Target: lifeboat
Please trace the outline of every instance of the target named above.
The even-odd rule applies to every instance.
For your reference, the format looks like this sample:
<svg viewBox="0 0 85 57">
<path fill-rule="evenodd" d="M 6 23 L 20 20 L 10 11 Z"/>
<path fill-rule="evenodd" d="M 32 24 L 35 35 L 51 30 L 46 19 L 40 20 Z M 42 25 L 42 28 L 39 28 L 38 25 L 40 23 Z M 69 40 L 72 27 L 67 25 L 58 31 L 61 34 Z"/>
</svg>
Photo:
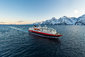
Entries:
<svg viewBox="0 0 85 57">
<path fill-rule="evenodd" d="M 63 36 L 62 35 L 56 32 L 56 30 L 52 28 L 49 28 L 45 26 L 46 27 L 33 27 L 29 28 L 28 32 L 29 30 L 29 34 L 30 33 L 38 36 L 50 38 L 55 38 Z"/>
</svg>

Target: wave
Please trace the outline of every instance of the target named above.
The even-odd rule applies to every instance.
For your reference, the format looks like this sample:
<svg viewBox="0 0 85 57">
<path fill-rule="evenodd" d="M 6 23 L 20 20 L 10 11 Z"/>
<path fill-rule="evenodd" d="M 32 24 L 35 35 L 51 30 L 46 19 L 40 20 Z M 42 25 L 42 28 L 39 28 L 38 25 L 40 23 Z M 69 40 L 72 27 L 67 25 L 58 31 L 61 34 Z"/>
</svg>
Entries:
<svg viewBox="0 0 85 57">
<path fill-rule="evenodd" d="M 16 27 L 12 27 L 12 25 L 10 28 L 17 30 L 24 32 L 28 33 L 26 32 L 29 32 L 22 29 Z"/>
</svg>

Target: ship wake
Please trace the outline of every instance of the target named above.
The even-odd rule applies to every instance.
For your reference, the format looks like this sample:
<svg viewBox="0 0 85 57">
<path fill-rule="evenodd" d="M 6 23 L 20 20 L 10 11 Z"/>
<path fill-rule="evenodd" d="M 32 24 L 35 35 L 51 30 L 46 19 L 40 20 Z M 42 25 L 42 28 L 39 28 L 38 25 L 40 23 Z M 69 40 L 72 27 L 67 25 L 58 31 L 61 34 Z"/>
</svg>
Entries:
<svg viewBox="0 0 85 57">
<path fill-rule="evenodd" d="M 12 25 L 10 28 L 23 32 L 27 33 L 29 31 L 26 31 L 22 29 L 16 27 L 12 27 Z"/>
</svg>

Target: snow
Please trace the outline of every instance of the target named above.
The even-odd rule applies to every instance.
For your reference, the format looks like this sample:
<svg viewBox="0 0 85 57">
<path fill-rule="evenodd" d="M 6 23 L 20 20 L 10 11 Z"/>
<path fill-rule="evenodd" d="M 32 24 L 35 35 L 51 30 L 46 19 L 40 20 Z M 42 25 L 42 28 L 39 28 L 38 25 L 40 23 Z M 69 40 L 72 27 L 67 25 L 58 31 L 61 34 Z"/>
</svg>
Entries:
<svg viewBox="0 0 85 57">
<path fill-rule="evenodd" d="M 61 17 L 58 19 L 57 19 L 54 17 L 49 20 L 44 21 L 36 23 L 34 24 L 49 24 L 56 25 L 54 24 L 67 25 L 81 25 L 79 24 L 84 25 L 85 25 L 85 14 L 77 18 L 75 17 L 69 17 L 65 16 Z"/>
</svg>

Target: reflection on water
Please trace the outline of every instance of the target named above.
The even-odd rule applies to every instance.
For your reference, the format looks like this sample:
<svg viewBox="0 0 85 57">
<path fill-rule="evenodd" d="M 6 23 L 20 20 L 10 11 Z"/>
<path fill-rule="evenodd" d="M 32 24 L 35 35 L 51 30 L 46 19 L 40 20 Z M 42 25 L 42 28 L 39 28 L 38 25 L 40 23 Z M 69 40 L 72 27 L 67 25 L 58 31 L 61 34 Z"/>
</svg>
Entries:
<svg viewBox="0 0 85 57">
<path fill-rule="evenodd" d="M 31 38 L 39 39 L 43 38 L 41 39 L 46 39 L 50 41 L 57 42 L 55 43 L 60 43 L 60 42 L 59 38 L 48 38 L 50 37 L 46 38 L 48 37 L 43 37 L 37 36 L 33 34 L 29 33 L 29 34 Z"/>
</svg>

